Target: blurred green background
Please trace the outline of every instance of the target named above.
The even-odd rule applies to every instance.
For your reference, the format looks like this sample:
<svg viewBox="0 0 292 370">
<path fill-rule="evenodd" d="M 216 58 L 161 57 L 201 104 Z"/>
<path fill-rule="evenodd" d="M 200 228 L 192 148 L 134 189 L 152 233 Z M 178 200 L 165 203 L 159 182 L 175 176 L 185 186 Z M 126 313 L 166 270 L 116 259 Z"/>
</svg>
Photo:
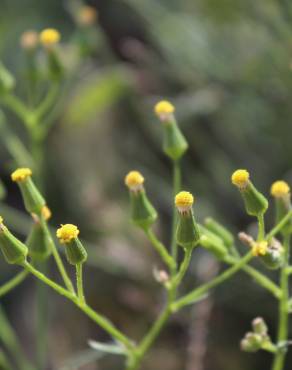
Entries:
<svg viewBox="0 0 292 370">
<path fill-rule="evenodd" d="M 210 215 L 225 223 L 235 232 L 249 227 L 252 220 L 245 215 L 240 198 L 230 183 L 230 175 L 235 168 L 248 168 L 255 183 L 267 195 L 272 182 L 279 178 L 292 182 L 291 162 L 292 158 L 291 134 L 292 100 L 292 3 L 288 0 L 126 0 L 96 0 L 86 3 L 98 9 L 98 19 L 89 36 L 90 49 L 62 97 L 54 126 L 46 142 L 45 169 L 47 201 L 53 212 L 52 224 L 71 222 L 79 225 L 83 236 L 88 242 L 91 258 L 85 271 L 86 289 L 89 303 L 107 316 L 132 337 L 140 338 L 156 316 L 163 299 L 161 289 L 152 277 L 153 266 L 161 264 L 142 234 L 131 225 L 128 219 L 128 195 L 123 183 L 124 175 L 131 169 L 140 170 L 145 176 L 148 193 L 160 214 L 157 230 L 165 242 L 169 241 L 172 207 L 171 166 L 161 149 L 161 127 L 153 112 L 153 105 L 162 98 L 168 98 L 176 107 L 177 119 L 191 146 L 182 163 L 184 188 L 192 191 L 197 196 L 196 213 L 200 220 Z M 269 368 L 272 356 L 262 353 L 251 355 L 240 352 L 239 343 L 254 317 L 260 315 L 266 319 L 274 337 L 276 325 L 276 307 L 274 299 L 241 273 L 213 293 L 207 300 L 173 318 L 143 363 L 143 370 L 157 369 L 172 370 L 240 370 Z M 17 79 L 17 94 L 23 96 L 25 90 L 24 55 L 19 45 L 20 34 L 27 29 L 41 30 L 46 27 L 55 27 L 61 31 L 63 60 L 69 70 L 75 63 L 73 45 L 78 35 L 72 13 L 72 1 L 0 0 L 0 58 Z M 123 368 L 120 357 L 105 356 L 97 360 L 87 344 L 88 339 L 107 341 L 106 335 L 66 301 L 51 292 L 48 304 L 49 318 L 48 363 L 45 369 L 106 370 Z M 35 280 L 31 277 L 2 301 L 28 357 L 33 359 L 35 352 Z M 0 206 L 9 215 L 16 231 L 23 236 L 28 229 L 19 192 L 9 179 L 10 170 L 15 166 L 0 134 L 0 176 L 7 189 L 7 196 Z M 192 270 L 187 277 L 185 287 L 190 288 L 200 281 L 210 278 L 218 268 L 216 261 L 202 250 L 194 252 Z M 27 138 L 15 116 L 6 111 L 8 125 L 27 144 Z M 1 262 L 0 277 L 3 282 L 13 275 L 15 270 Z M 260 264 L 254 264 L 277 280 L 277 273 L 266 272 Z M 273 224 L 272 208 L 268 217 L 268 225 Z M 289 370 L 290 355 L 285 369 Z M 82 362 L 78 367 L 76 358 Z"/>
</svg>

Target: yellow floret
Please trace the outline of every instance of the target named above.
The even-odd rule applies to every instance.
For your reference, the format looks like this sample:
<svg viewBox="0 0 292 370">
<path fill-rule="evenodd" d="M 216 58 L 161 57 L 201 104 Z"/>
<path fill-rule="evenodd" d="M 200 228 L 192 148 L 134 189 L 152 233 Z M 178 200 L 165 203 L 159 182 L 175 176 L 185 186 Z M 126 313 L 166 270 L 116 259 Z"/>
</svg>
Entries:
<svg viewBox="0 0 292 370">
<path fill-rule="evenodd" d="M 248 183 L 249 179 L 249 173 L 247 170 L 243 169 L 238 169 L 240 170 L 236 170 L 232 175 L 231 180 L 233 184 L 240 188 L 244 188 Z"/>
<path fill-rule="evenodd" d="M 51 211 L 46 205 L 44 206 L 43 206 L 41 210 L 42 216 L 46 221 L 50 219 L 52 215 Z"/>
<path fill-rule="evenodd" d="M 157 116 L 164 115 L 172 114 L 175 110 L 175 107 L 168 101 L 161 101 L 157 103 L 154 108 L 154 112 L 155 112 Z"/>
<path fill-rule="evenodd" d="M 125 178 L 125 184 L 130 188 L 138 186 L 143 184 L 144 182 L 144 178 L 140 172 L 136 171 L 130 171 Z"/>
<path fill-rule="evenodd" d="M 59 240 L 62 244 L 65 244 L 69 243 L 74 239 L 78 237 L 80 231 L 79 230 L 76 225 L 70 224 L 64 224 L 66 225 L 61 225 L 61 227 L 57 230 L 56 235 Z"/>
<path fill-rule="evenodd" d="M 284 196 L 290 193 L 290 188 L 288 184 L 284 181 L 277 181 L 273 183 L 271 187 L 271 195 L 276 198 L 279 198 Z"/>
<path fill-rule="evenodd" d="M 86 6 L 82 6 L 78 15 L 78 19 L 80 23 L 81 24 L 86 26 L 87 25 L 93 25 L 97 18 L 97 13 L 95 8 L 91 6 L 85 5 Z"/>
<path fill-rule="evenodd" d="M 252 254 L 255 256 L 264 256 L 267 252 L 268 248 L 268 244 L 267 241 L 261 241 L 259 242 L 255 242 L 253 245 L 252 250 Z"/>
<path fill-rule="evenodd" d="M 32 175 L 32 172 L 30 168 L 18 168 L 18 169 L 14 171 L 11 175 L 11 177 L 12 181 L 17 182 L 21 182 L 25 180 Z"/>
<path fill-rule="evenodd" d="M 189 192 L 185 191 L 180 191 L 175 197 L 175 205 L 179 208 L 189 208 L 193 205 L 194 199 L 193 195 Z"/>
<path fill-rule="evenodd" d="M 46 47 L 49 46 L 51 46 L 57 44 L 60 40 L 61 36 L 59 32 L 55 29 L 51 28 L 47 28 L 49 29 L 45 29 L 41 32 L 39 37 L 40 39 L 41 44 Z"/>
</svg>

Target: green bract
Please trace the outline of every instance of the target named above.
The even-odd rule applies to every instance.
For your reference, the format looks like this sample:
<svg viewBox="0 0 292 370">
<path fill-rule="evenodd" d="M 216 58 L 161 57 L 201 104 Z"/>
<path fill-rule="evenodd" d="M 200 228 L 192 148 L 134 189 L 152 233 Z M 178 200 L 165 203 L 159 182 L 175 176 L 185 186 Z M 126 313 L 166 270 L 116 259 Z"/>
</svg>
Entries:
<svg viewBox="0 0 292 370">
<path fill-rule="evenodd" d="M 142 189 L 138 191 L 130 191 L 131 211 L 131 219 L 134 224 L 142 228 L 148 228 L 156 221 L 157 217 L 157 213 L 156 211 L 148 199 L 145 190 Z"/>
</svg>

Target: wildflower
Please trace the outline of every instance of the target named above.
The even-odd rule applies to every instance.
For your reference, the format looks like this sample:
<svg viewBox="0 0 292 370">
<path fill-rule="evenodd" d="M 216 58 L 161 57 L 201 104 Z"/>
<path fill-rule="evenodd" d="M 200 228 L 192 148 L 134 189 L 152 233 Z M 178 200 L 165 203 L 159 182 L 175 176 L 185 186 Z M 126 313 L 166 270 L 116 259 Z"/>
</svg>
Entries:
<svg viewBox="0 0 292 370">
<path fill-rule="evenodd" d="M 31 50 L 35 49 L 38 45 L 39 39 L 38 33 L 36 31 L 32 30 L 28 30 L 28 31 L 23 32 L 20 38 L 20 44 L 23 49 L 27 50 Z"/>
<path fill-rule="evenodd" d="M 45 48 L 50 48 L 55 45 L 60 41 L 61 37 L 60 32 L 53 28 L 48 28 L 41 31 L 41 32 L 39 36 L 40 42 Z"/>
<path fill-rule="evenodd" d="M 178 160 L 184 154 L 188 147 L 187 141 L 181 132 L 177 124 L 174 114 L 175 108 L 170 102 L 166 101 L 160 101 L 154 106 L 154 111 L 163 124 L 163 150 L 167 156 L 168 156 L 173 160 Z"/>
<path fill-rule="evenodd" d="M 252 254 L 255 256 L 263 256 L 267 254 L 268 246 L 268 242 L 264 240 L 265 241 L 262 241 L 254 242 L 252 248 Z"/>
<path fill-rule="evenodd" d="M 153 206 L 150 202 L 146 194 L 144 187 L 144 178 L 140 172 L 136 171 L 130 171 L 125 178 L 125 183 L 129 190 L 130 195 L 131 209 L 131 218 L 133 223 L 138 226 L 144 229 L 148 229 L 155 221 L 157 218 L 157 213 Z"/>
<path fill-rule="evenodd" d="M 45 201 L 33 181 L 31 177 L 32 176 L 32 172 L 30 168 L 19 168 L 11 174 L 11 179 L 18 184 L 19 187 L 22 194 L 23 199 L 25 207 L 28 212 L 32 214 L 36 214 L 40 217 L 43 207 L 46 207 Z"/>
<path fill-rule="evenodd" d="M 12 264 L 22 264 L 26 259 L 28 253 L 28 249 L 25 244 L 24 244 L 13 235 L 11 233 L 8 229 L 4 224 L 4 219 L 0 216 L 0 248 L 2 252 L 7 263 Z"/>
<path fill-rule="evenodd" d="M 247 170 L 239 169 L 234 172 L 231 177 L 231 181 L 239 190 L 243 198 L 246 210 L 249 215 L 258 217 L 264 214 L 268 207 L 268 202 L 266 198 L 256 189 L 250 180 L 250 176 Z"/>
<path fill-rule="evenodd" d="M 77 226 L 72 224 L 67 224 L 63 225 L 57 230 L 56 235 L 60 242 L 66 246 L 65 252 L 66 254 L 67 260 L 70 264 L 75 265 L 84 263 L 87 259 L 87 253 L 83 245 L 79 239 L 78 236 L 80 232 Z"/>
<path fill-rule="evenodd" d="M 273 183 L 271 187 L 271 194 L 274 198 L 275 206 L 276 210 L 275 219 L 275 224 L 279 223 L 282 218 L 291 210 L 291 199 L 290 188 L 288 184 L 284 181 L 280 180 Z M 290 219 L 284 226 L 281 230 L 282 235 L 286 235 L 285 234 L 290 232 L 292 228 L 292 222 Z"/>
<path fill-rule="evenodd" d="M 91 6 L 85 5 L 81 7 L 79 12 L 77 15 L 77 19 L 80 25 L 85 26 L 90 26 L 94 24 L 96 22 L 97 18 L 97 12 L 95 8 Z"/>
<path fill-rule="evenodd" d="M 192 206 L 194 202 L 194 198 L 192 194 L 186 191 L 182 191 L 175 196 L 175 205 L 178 211 L 179 216 L 177 228 L 176 233 L 176 237 L 177 243 L 181 246 L 186 249 L 192 248 L 197 245 L 200 239 L 200 234 L 199 229 L 194 217 L 193 213 Z"/>
</svg>

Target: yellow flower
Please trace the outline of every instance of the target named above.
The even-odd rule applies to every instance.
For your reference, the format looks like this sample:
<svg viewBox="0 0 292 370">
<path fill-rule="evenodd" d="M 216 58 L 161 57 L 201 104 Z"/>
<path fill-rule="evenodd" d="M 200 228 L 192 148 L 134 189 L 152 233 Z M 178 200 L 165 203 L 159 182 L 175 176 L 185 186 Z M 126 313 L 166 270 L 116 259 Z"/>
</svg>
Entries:
<svg viewBox="0 0 292 370">
<path fill-rule="evenodd" d="M 190 192 L 184 191 L 180 191 L 175 197 L 175 204 L 179 211 L 184 212 L 190 210 L 194 202 L 194 198 L 192 194 Z"/>
<path fill-rule="evenodd" d="M 248 185 L 249 179 L 249 173 L 247 170 L 243 169 L 237 169 L 232 175 L 231 180 L 234 185 L 241 189 L 246 187 Z"/>
<path fill-rule="evenodd" d="M 42 31 L 41 32 L 39 36 L 41 44 L 46 47 L 48 47 L 52 46 L 56 44 L 60 41 L 61 36 L 59 32 L 55 29 L 51 28 L 47 28 Z"/>
<path fill-rule="evenodd" d="M 60 242 L 60 243 L 65 244 L 70 243 L 72 240 L 77 238 L 80 232 L 76 225 L 70 224 L 64 224 L 66 225 L 61 225 L 61 227 L 57 230 L 56 235 Z"/>
<path fill-rule="evenodd" d="M 144 178 L 140 172 L 136 171 L 130 171 L 125 178 L 125 182 L 126 186 L 132 190 L 134 190 L 141 187 L 142 186 L 144 182 Z"/>
<path fill-rule="evenodd" d="M 170 115 L 170 114 L 174 113 L 175 109 L 175 107 L 168 101 L 160 101 L 155 105 L 154 110 L 155 114 L 160 118 L 164 118 Z"/>
<path fill-rule="evenodd" d="M 42 207 L 41 212 L 42 216 L 46 221 L 50 219 L 52 215 L 52 213 L 50 209 L 49 209 L 46 205 Z"/>
<path fill-rule="evenodd" d="M 18 168 L 18 169 L 14 171 L 11 175 L 11 178 L 13 182 L 20 182 L 24 181 L 33 174 L 30 168 Z"/>
<path fill-rule="evenodd" d="M 23 49 L 27 49 L 28 50 L 36 48 L 37 44 L 38 46 L 39 39 L 37 31 L 29 30 L 24 32 L 23 32 L 20 38 L 20 44 Z"/>
<path fill-rule="evenodd" d="M 97 12 L 95 8 L 91 6 L 85 5 L 86 6 L 82 6 L 79 12 L 78 16 L 78 20 L 81 25 L 88 26 L 93 25 L 97 18 Z"/>
<path fill-rule="evenodd" d="M 271 187 L 271 195 L 276 198 L 280 198 L 285 196 L 290 193 L 290 188 L 288 184 L 284 181 L 282 181 L 280 180 L 273 183 Z"/>
<path fill-rule="evenodd" d="M 266 241 L 261 241 L 257 242 L 254 242 L 252 248 L 252 252 L 253 256 L 262 256 L 266 255 L 268 248 L 268 242 Z"/>
</svg>

